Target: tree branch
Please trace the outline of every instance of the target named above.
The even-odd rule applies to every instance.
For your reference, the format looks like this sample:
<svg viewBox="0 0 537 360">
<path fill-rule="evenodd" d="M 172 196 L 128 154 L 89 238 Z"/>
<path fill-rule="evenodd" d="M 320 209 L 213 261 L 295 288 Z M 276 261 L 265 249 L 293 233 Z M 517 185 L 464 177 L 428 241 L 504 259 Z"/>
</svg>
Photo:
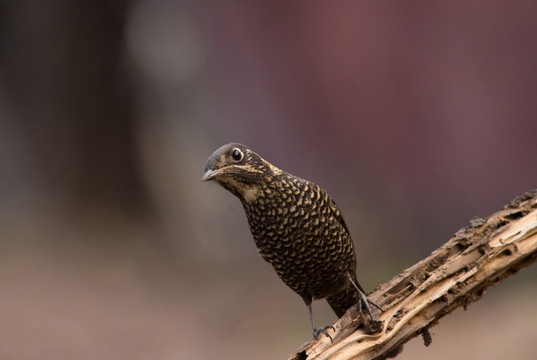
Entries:
<svg viewBox="0 0 537 360">
<path fill-rule="evenodd" d="M 383 307 L 382 315 L 376 312 L 379 322 L 368 323 L 368 318 L 360 314 L 355 306 L 349 309 L 345 315 L 334 324 L 335 332 L 333 345 L 327 337 L 321 336 L 319 340 L 306 343 L 288 360 L 311 360 L 376 359 L 396 354 L 402 349 L 402 345 L 417 335 L 422 334 L 427 346 L 430 341 L 429 328 L 436 325 L 441 318 L 461 306 L 465 307 L 481 298 L 489 286 L 497 284 L 537 260 L 537 190 L 533 190 L 514 200 L 498 212 L 485 219 L 476 218 L 471 221 L 471 225 L 458 231 L 450 240 L 426 258 L 386 283 L 378 286 L 368 297 Z"/>
</svg>

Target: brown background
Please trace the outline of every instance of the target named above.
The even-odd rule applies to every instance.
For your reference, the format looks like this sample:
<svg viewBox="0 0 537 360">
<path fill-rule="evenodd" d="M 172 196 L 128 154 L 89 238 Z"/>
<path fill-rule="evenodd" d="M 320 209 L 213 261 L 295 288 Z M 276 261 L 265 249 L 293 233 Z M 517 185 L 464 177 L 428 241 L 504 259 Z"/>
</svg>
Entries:
<svg viewBox="0 0 537 360">
<path fill-rule="evenodd" d="M 200 182 L 205 159 L 220 145 L 233 141 L 244 142 L 279 167 L 323 185 L 341 207 L 356 242 L 360 282 L 369 290 L 430 253 L 474 216 L 487 216 L 524 191 L 537 187 L 537 20 L 537 3 L 525 1 L 418 2 L 296 1 L 105 1 L 32 0 L 0 2 L 0 359 L 271 359 L 284 357 L 311 337 L 306 309 L 299 297 L 286 288 L 256 253 L 239 201 L 215 185 Z M 418 339 L 408 344 L 400 359 L 503 358 L 531 359 L 536 356 L 534 337 L 537 320 L 535 270 L 531 268 L 493 289 L 482 301 L 445 319 L 433 330 L 433 344 L 426 350 Z M 314 303 L 318 324 L 328 324 L 336 319 L 326 304 Z"/>
</svg>

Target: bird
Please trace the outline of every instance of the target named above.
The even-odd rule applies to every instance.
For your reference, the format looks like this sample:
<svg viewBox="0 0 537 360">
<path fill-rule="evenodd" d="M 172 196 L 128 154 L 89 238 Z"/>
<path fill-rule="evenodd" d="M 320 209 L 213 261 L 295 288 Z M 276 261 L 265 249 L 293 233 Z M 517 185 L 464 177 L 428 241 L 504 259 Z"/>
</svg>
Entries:
<svg viewBox="0 0 537 360">
<path fill-rule="evenodd" d="M 313 317 L 312 304 L 313 299 L 325 299 L 338 317 L 342 317 L 348 308 L 356 304 L 361 312 L 364 307 L 371 319 L 374 319 L 370 304 L 382 309 L 367 297 L 356 276 L 356 258 L 353 242 L 347 225 L 339 208 L 323 188 L 314 183 L 283 171 L 265 160 L 247 146 L 237 143 L 231 143 L 222 146 L 212 153 L 206 162 L 202 182 L 214 181 L 239 198 L 245 211 L 251 233 L 259 253 L 264 260 L 270 263 L 282 281 L 302 298 L 308 309 L 313 338 L 317 340 L 321 332 L 332 340 L 327 330 L 334 329 L 331 325 L 316 329 Z"/>
</svg>

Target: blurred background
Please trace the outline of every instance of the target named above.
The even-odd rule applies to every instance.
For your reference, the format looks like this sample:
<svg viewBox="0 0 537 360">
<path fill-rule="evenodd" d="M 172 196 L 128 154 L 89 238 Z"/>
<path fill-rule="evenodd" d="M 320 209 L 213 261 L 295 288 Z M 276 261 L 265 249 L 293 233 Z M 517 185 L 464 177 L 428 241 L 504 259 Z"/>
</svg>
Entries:
<svg viewBox="0 0 537 360">
<path fill-rule="evenodd" d="M 356 243 L 360 283 L 369 290 L 431 253 L 474 216 L 486 217 L 526 191 L 537 187 L 537 3 L 524 1 L 420 2 L 233 1 L 111 0 L 78 1 L 58 0 L 1 1 L 0 9 L 0 359 L 282 359 L 311 338 L 307 311 L 301 299 L 284 285 L 258 255 L 239 201 L 215 184 L 200 183 L 205 160 L 218 147 L 234 140 L 248 145 L 278 167 L 322 185 L 341 207 Z M 535 358 L 537 271 L 534 266 L 492 289 L 481 301 L 442 320 L 432 331 L 433 345 L 425 349 L 420 338 L 410 342 L 398 359 L 471 359 Z M 317 324 L 329 324 L 337 319 L 324 302 L 314 303 Z"/>
</svg>

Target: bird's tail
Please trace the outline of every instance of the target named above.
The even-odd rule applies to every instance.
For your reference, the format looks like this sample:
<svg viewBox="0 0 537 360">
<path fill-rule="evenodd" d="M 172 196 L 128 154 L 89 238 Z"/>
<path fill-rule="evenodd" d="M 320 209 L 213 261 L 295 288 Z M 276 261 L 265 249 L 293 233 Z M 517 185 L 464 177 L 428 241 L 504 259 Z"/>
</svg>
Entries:
<svg viewBox="0 0 537 360">
<path fill-rule="evenodd" d="M 326 297 L 327 301 L 338 317 L 342 317 L 349 308 L 357 303 L 358 299 L 358 295 L 357 291 L 353 285 L 348 281 L 348 285 L 339 292 Z M 353 280 L 364 294 L 365 293 L 359 283 L 354 279 Z"/>
</svg>

